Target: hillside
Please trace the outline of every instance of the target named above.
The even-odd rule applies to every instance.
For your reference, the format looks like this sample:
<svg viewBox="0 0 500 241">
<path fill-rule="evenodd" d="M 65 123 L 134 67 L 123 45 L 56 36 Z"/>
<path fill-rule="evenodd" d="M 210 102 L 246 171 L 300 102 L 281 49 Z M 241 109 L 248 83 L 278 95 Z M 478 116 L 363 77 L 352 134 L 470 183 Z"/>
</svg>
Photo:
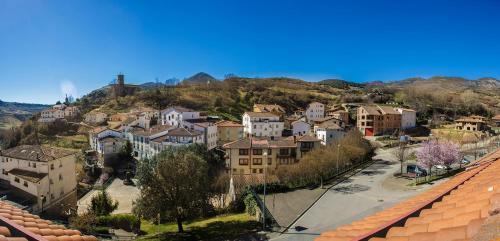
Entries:
<svg viewBox="0 0 500 241">
<path fill-rule="evenodd" d="M 12 102 L 5 102 L 0 100 L 0 129 L 8 129 L 14 126 L 19 126 L 22 122 L 30 117 L 34 114 L 48 107 L 47 105 L 37 104 L 32 104 Z"/>
</svg>

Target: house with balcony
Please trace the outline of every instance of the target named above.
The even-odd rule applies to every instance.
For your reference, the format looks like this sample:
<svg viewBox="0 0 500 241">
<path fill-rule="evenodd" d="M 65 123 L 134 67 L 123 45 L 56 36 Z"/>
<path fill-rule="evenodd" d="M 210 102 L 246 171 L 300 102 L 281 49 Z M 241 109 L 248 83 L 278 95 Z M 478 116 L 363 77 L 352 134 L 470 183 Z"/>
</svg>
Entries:
<svg viewBox="0 0 500 241">
<path fill-rule="evenodd" d="M 304 112 L 304 114 L 309 122 L 312 122 L 321 119 L 325 117 L 325 105 L 321 103 L 317 102 L 311 102 L 307 107 Z"/>
<path fill-rule="evenodd" d="M 161 125 L 168 125 L 178 127 L 178 126 L 182 126 L 182 123 L 187 120 L 195 119 L 199 119 L 200 117 L 200 112 L 186 108 L 178 106 L 173 106 L 175 107 L 170 107 L 165 109 L 160 112 L 160 121 Z"/>
<path fill-rule="evenodd" d="M 190 130 L 182 127 L 178 127 L 168 131 L 167 133 L 161 136 L 151 139 L 150 143 L 149 152 L 150 150 L 149 156 L 154 156 L 158 154 L 162 151 L 168 148 L 181 146 L 195 144 L 204 144 L 204 133 L 200 131 L 196 130 Z"/>
<path fill-rule="evenodd" d="M 226 120 L 222 120 L 215 123 L 217 127 L 217 145 L 221 146 L 226 143 L 241 139 L 244 137 L 243 132 L 243 125 L 239 123 L 231 121 Z"/>
<path fill-rule="evenodd" d="M 291 136 L 289 137 L 251 137 L 245 138 L 224 144 L 223 147 L 226 153 L 226 165 L 228 172 L 232 175 L 262 175 L 265 167 L 269 174 L 273 175 L 279 166 L 286 165 L 292 165 L 296 163 L 307 153 L 320 145 L 320 140 L 310 136 Z"/>
<path fill-rule="evenodd" d="M 463 117 L 456 120 L 455 121 L 455 129 L 459 130 L 470 131 L 484 131 L 488 130 L 488 127 L 485 121 L 485 118 L 481 116 L 470 116 L 468 117 Z"/>
</svg>

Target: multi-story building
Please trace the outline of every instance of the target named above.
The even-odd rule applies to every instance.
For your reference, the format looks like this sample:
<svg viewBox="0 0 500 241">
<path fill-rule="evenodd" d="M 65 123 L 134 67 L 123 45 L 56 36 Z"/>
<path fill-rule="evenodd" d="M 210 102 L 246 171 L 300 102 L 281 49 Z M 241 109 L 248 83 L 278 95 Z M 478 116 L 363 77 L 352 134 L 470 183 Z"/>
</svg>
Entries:
<svg viewBox="0 0 500 241">
<path fill-rule="evenodd" d="M 0 177 L 3 184 L 7 184 L 10 189 L 25 200 L 25 205 L 29 205 L 33 212 L 38 213 L 44 211 L 54 213 L 58 213 L 69 210 L 67 208 L 75 208 L 77 199 L 76 190 L 77 185 L 75 167 L 75 152 L 64 149 L 35 145 L 22 145 L 16 147 L 0 151 L 1 170 Z"/>
<path fill-rule="evenodd" d="M 274 114 L 280 117 L 280 119 L 283 119 L 286 113 L 285 109 L 281 106 L 276 104 L 254 104 L 253 107 L 253 112 L 269 112 Z"/>
<path fill-rule="evenodd" d="M 493 126 L 498 127 L 500 127 L 500 115 L 495 115 L 497 116 L 492 117 L 492 120 L 491 118 L 493 125 Z"/>
<path fill-rule="evenodd" d="M 225 120 L 222 121 L 219 121 L 215 123 L 217 127 L 217 143 L 220 147 L 221 146 L 226 143 L 241 139 L 243 138 L 243 125 L 239 123 L 231 121 Z"/>
<path fill-rule="evenodd" d="M 176 128 L 169 125 L 158 125 L 151 128 L 146 129 L 139 127 L 135 127 L 128 131 L 127 131 L 125 135 L 132 145 L 133 149 L 133 156 L 138 159 L 142 159 L 149 158 L 153 157 L 152 153 L 153 153 L 150 149 L 150 140 L 163 136 L 167 134 L 169 130 Z"/>
<path fill-rule="evenodd" d="M 268 112 L 245 112 L 243 115 L 244 134 L 253 136 L 262 137 L 266 137 L 275 136 L 273 137 L 281 136 L 284 128 L 284 122 L 280 121 L 280 117 L 272 113 Z"/>
<path fill-rule="evenodd" d="M 296 163 L 308 152 L 320 145 L 320 140 L 310 136 L 292 136 L 288 137 L 250 137 L 227 143 L 223 147 L 226 152 L 226 166 L 231 175 L 244 175 L 263 174 L 264 168 L 267 167 L 268 173 L 273 174 L 278 167 L 282 165 L 291 165 Z"/>
<path fill-rule="evenodd" d="M 307 107 L 305 111 L 305 115 L 307 119 L 307 121 L 311 122 L 320 119 L 324 118 L 325 114 L 325 108 L 324 104 L 317 102 L 311 102 Z"/>
<path fill-rule="evenodd" d="M 63 104 L 57 104 L 53 106 L 51 107 L 53 108 L 46 109 L 41 112 L 41 116 L 38 121 L 41 122 L 53 122 L 58 119 L 68 119 L 76 117 L 78 115 L 79 111 L 78 107 L 74 106 L 67 106 Z"/>
<path fill-rule="evenodd" d="M 487 126 L 484 117 L 478 116 L 468 116 L 470 117 L 465 117 L 455 120 L 455 129 L 459 130 L 476 131 L 483 131 L 487 129 Z"/>
<path fill-rule="evenodd" d="M 97 111 L 92 111 L 86 114 L 85 113 L 85 117 L 84 122 L 90 124 L 99 124 L 105 122 L 107 119 L 108 115 L 105 113 Z"/>
<path fill-rule="evenodd" d="M 401 114 L 390 106 L 368 105 L 364 105 L 357 108 L 357 126 L 360 131 L 366 136 L 371 136 L 393 134 L 401 129 Z"/>
<path fill-rule="evenodd" d="M 401 114 L 401 129 L 403 130 L 415 127 L 416 125 L 416 111 L 411 109 L 403 108 L 395 108 L 395 110 Z"/>
<path fill-rule="evenodd" d="M 200 117 L 200 112 L 192 110 L 187 108 L 181 107 L 172 107 L 165 109 L 160 112 L 160 121 L 161 125 L 180 126 L 182 126 L 183 122 L 187 120 L 195 119 L 199 119 Z"/>
<path fill-rule="evenodd" d="M 168 148 L 186 145 L 195 144 L 204 144 L 204 136 L 203 132 L 195 130 L 190 130 L 182 127 L 178 127 L 170 130 L 166 134 L 153 139 L 151 138 L 149 152 L 150 150 L 150 156 L 154 156 L 164 150 Z"/>
<path fill-rule="evenodd" d="M 210 150 L 216 147 L 218 138 L 217 135 L 217 127 L 216 122 L 220 119 L 214 119 L 207 117 L 205 118 L 191 119 L 185 120 L 182 124 L 183 127 L 190 130 L 195 130 L 199 131 L 203 133 L 204 138 L 203 142 L 204 142 L 208 150 Z"/>
<path fill-rule="evenodd" d="M 337 126 L 341 127 L 342 128 L 346 128 L 346 123 L 341 120 L 337 118 L 333 117 L 327 117 L 319 119 L 315 121 L 314 122 L 313 129 L 313 133 L 316 134 L 317 129 L 320 128 L 328 128 L 332 126 L 335 128 Z"/>
<path fill-rule="evenodd" d="M 118 154 L 121 150 L 126 141 L 122 132 L 117 131 L 106 127 L 97 127 L 90 131 L 89 132 L 89 143 L 92 149 L 98 153 L 100 158 L 105 160 L 113 157 Z"/>
</svg>

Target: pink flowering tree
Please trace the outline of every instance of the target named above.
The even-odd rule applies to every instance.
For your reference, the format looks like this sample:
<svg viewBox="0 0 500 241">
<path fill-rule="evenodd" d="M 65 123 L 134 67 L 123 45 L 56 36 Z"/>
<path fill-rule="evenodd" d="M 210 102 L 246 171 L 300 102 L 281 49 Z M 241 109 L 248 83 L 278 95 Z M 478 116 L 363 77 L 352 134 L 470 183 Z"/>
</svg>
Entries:
<svg viewBox="0 0 500 241">
<path fill-rule="evenodd" d="M 423 143 L 421 148 L 417 151 L 416 156 L 417 156 L 418 164 L 428 169 L 429 171 L 429 175 L 431 172 L 431 168 L 436 165 L 440 165 L 440 148 L 438 142 L 436 141 L 431 140 Z"/>
<path fill-rule="evenodd" d="M 438 165 L 443 165 L 447 167 L 458 161 L 461 157 L 460 149 L 458 145 L 450 141 L 442 141 L 440 142 L 433 140 L 422 143 L 422 147 L 417 152 L 418 164 L 428 169 L 430 174 L 432 167 Z"/>
<path fill-rule="evenodd" d="M 448 167 L 457 162 L 461 157 L 460 149 L 458 145 L 455 143 L 450 141 L 446 141 L 446 142 L 439 143 L 440 151 L 439 160 L 440 158 L 440 163 L 445 166 Z"/>
</svg>

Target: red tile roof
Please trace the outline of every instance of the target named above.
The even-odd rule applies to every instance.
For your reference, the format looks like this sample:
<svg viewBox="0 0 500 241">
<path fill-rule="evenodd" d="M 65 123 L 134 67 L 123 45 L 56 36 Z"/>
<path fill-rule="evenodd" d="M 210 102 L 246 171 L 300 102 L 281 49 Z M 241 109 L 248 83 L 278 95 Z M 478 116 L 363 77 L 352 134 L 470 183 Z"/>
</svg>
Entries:
<svg viewBox="0 0 500 241">
<path fill-rule="evenodd" d="M 496 209 L 492 211 L 500 202 L 500 155 L 500 149 L 495 152 L 486 156 L 462 173 L 436 187 L 387 209 L 358 221 L 339 227 L 335 230 L 323 233 L 315 241 L 354 241 L 361 240 L 378 241 L 401 240 L 405 241 L 420 240 L 438 241 L 457 240 L 469 240 L 478 233 L 485 220 L 494 214 Z"/>
<path fill-rule="evenodd" d="M 51 221 L 42 219 L 39 216 L 31 214 L 26 211 L 13 206 L 0 200 L 0 240 L 19 241 L 95 241 L 99 240 L 93 236 L 82 235 L 80 231 L 67 229 L 62 225 L 53 224 Z"/>
</svg>

